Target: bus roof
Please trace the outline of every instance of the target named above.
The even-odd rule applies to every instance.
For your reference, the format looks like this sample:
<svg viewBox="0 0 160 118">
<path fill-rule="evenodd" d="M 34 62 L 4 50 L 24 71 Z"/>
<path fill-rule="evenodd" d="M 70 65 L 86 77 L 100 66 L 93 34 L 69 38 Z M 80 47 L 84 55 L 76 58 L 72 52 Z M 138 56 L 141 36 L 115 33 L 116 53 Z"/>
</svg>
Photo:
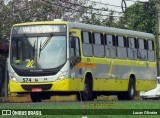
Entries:
<svg viewBox="0 0 160 118">
<path fill-rule="evenodd" d="M 154 37 L 154 35 L 150 33 L 148 33 L 137 31 L 130 30 L 117 28 L 102 26 L 88 24 L 75 22 L 59 21 L 46 21 L 42 22 L 30 22 L 17 24 L 13 25 L 13 27 L 16 26 L 31 25 L 35 25 L 50 24 L 65 24 L 67 25 L 68 23 L 68 27 L 71 28 L 77 28 L 85 30 L 90 30 L 94 31 L 92 30 L 99 32 L 106 32 L 110 34 L 126 35 L 137 37 L 142 37 L 149 38 L 153 39 Z"/>
<path fill-rule="evenodd" d="M 22 23 L 14 24 L 13 27 L 16 26 L 22 26 L 33 25 L 37 25 L 50 24 L 66 24 L 67 26 L 68 22 L 64 21 L 40 21 L 38 22 L 30 22 Z"/>
<path fill-rule="evenodd" d="M 86 30 L 93 30 L 99 32 L 97 31 L 106 32 L 112 34 L 126 35 L 135 36 L 149 38 L 153 39 L 154 37 L 154 35 L 150 33 L 148 33 L 137 31 L 130 30 L 117 28 L 102 26 L 93 25 L 81 23 L 71 22 L 67 23 L 69 24 L 69 27 L 78 28 Z"/>
</svg>

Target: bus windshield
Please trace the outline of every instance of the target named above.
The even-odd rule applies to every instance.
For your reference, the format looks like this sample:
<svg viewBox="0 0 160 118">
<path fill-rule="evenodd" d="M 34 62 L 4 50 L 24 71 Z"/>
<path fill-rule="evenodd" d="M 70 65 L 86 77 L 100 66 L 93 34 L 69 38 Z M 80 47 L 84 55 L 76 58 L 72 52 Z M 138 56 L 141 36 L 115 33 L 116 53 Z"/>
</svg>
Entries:
<svg viewBox="0 0 160 118">
<path fill-rule="evenodd" d="M 20 26 L 14 27 L 12 31 L 11 42 L 10 59 L 12 67 L 19 70 L 19 71 L 26 70 L 30 70 L 30 72 L 32 72 L 31 70 L 47 70 L 57 68 L 62 66 L 66 61 L 66 35 L 66 25 L 35 25 L 31 26 Z"/>
<path fill-rule="evenodd" d="M 12 38 L 11 53 L 11 65 L 18 69 L 47 69 L 56 68 L 64 64 L 66 60 L 66 36 L 50 36 L 48 37 L 24 37 Z"/>
</svg>

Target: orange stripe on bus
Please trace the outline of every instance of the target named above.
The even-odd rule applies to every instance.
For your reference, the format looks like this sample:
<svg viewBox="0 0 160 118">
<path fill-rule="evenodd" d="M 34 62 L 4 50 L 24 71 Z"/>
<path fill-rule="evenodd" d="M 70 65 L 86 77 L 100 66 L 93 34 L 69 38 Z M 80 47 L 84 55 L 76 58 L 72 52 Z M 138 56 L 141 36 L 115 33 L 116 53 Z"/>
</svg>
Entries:
<svg viewBox="0 0 160 118">
<path fill-rule="evenodd" d="M 92 63 L 89 63 L 82 62 L 78 63 L 75 67 L 76 68 L 96 68 L 96 64 Z"/>
</svg>

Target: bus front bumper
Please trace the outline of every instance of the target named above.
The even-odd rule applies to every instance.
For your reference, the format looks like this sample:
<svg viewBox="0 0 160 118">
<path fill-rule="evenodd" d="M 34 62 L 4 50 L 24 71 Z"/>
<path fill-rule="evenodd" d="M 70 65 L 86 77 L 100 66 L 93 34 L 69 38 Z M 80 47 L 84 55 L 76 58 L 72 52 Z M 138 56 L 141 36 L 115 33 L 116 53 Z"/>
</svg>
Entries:
<svg viewBox="0 0 160 118">
<path fill-rule="evenodd" d="M 36 83 L 26 83 L 14 82 L 10 80 L 9 83 L 9 92 L 13 93 L 14 91 L 14 93 L 23 92 L 34 92 L 38 91 L 36 92 L 51 91 L 76 91 L 81 90 L 83 87 L 79 85 L 78 87 L 76 83 L 79 83 L 79 79 L 74 79 L 74 80 L 67 78 L 69 79 L 65 79 L 61 81 L 53 82 Z"/>
</svg>

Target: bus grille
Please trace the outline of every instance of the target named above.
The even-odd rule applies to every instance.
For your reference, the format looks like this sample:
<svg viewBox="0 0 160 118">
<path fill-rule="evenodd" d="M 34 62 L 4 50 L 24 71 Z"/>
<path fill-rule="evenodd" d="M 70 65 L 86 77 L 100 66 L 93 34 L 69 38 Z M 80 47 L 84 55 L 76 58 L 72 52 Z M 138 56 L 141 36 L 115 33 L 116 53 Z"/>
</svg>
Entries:
<svg viewBox="0 0 160 118">
<path fill-rule="evenodd" d="M 33 87 L 34 88 L 42 88 L 42 90 L 47 90 L 51 89 L 52 85 L 53 84 L 42 84 L 44 85 L 40 84 L 42 85 L 21 85 L 21 86 L 24 90 L 31 91 Z"/>
</svg>

